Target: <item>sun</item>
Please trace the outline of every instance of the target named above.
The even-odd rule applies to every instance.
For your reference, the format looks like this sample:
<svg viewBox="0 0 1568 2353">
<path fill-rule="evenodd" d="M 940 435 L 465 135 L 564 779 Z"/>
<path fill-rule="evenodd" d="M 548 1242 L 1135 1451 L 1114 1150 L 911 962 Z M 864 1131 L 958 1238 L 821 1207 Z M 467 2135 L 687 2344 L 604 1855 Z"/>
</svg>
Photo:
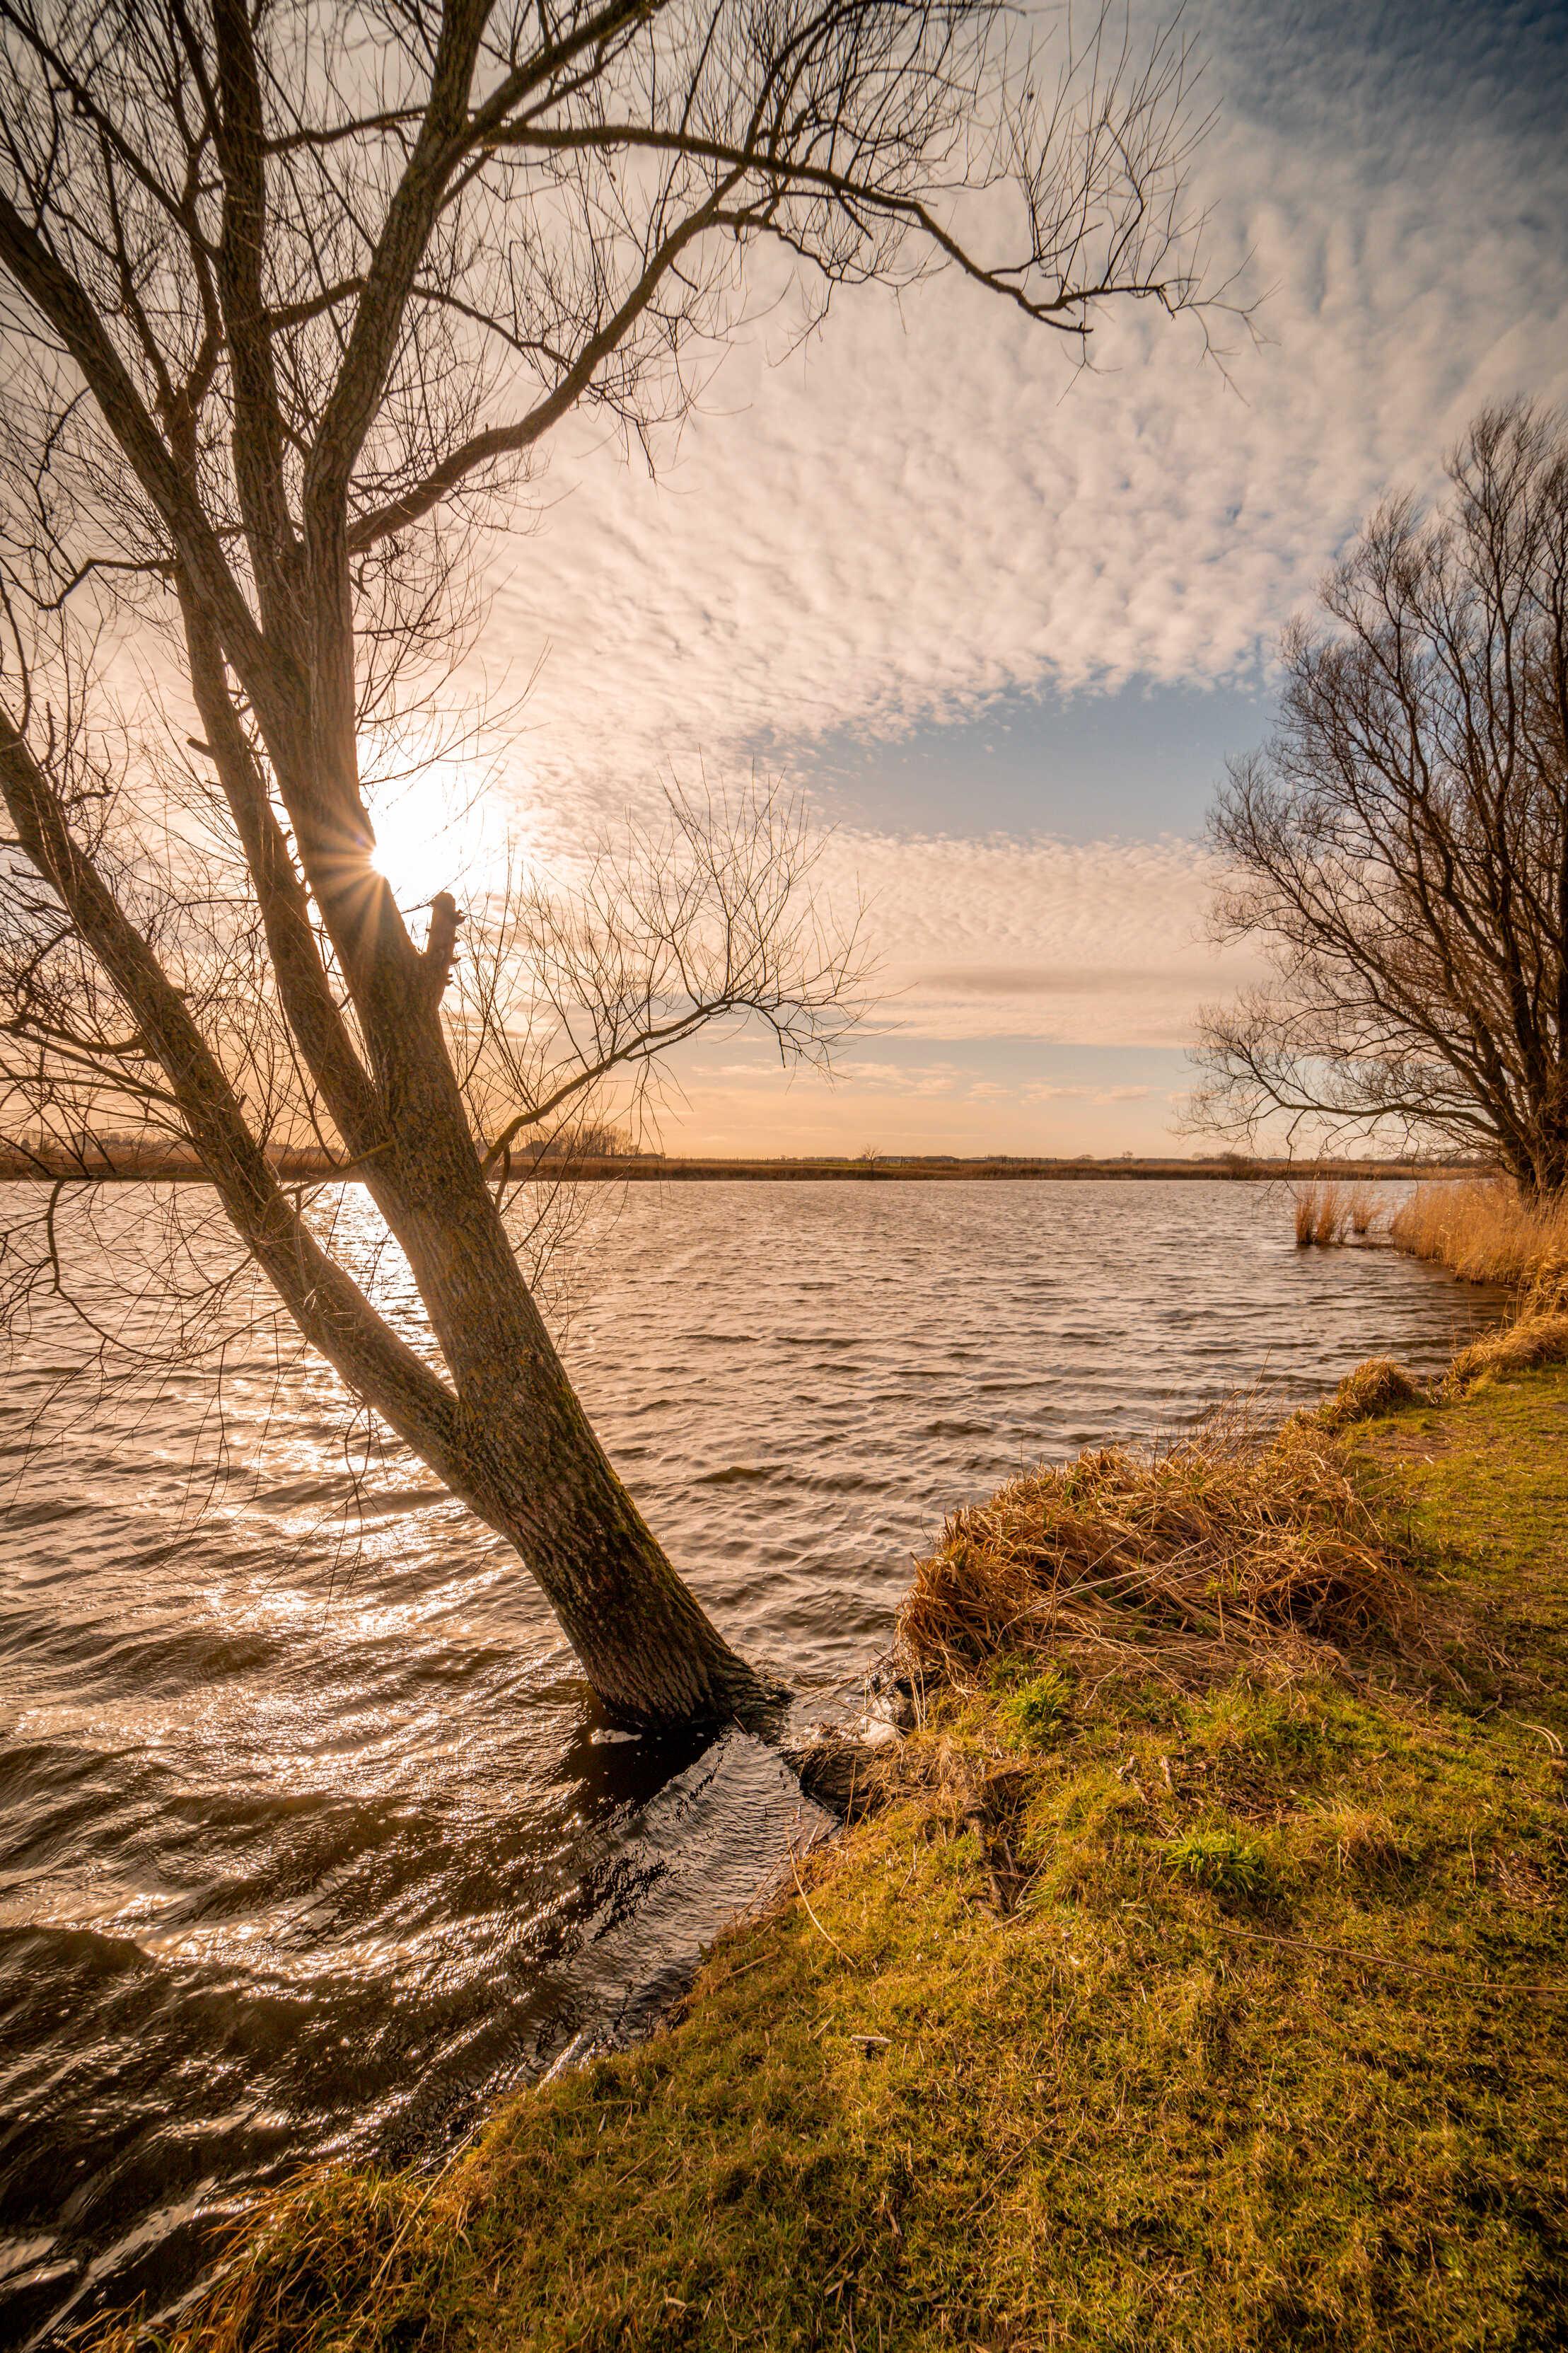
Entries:
<svg viewBox="0 0 1568 2353">
<path fill-rule="evenodd" d="M 437 892 L 468 889 L 492 861 L 487 848 L 489 830 L 482 797 L 442 763 L 435 762 L 367 795 L 376 839 L 370 864 L 387 882 L 399 904 L 424 904 Z"/>
</svg>

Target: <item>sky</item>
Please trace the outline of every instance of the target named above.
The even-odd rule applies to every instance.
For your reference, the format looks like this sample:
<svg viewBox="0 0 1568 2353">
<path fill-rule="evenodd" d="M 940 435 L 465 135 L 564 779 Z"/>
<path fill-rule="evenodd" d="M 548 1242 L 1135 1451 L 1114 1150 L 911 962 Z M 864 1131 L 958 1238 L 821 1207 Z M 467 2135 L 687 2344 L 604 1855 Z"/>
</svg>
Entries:
<svg viewBox="0 0 1568 2353">
<path fill-rule="evenodd" d="M 821 871 L 830 903 L 863 894 L 880 976 L 876 1016 L 842 1050 L 835 1079 L 785 1074 L 760 1038 L 707 1036 L 684 1052 L 662 1127 L 668 1146 L 700 1152 L 1159 1152 L 1201 1148 L 1173 1132 L 1192 1074 L 1185 1052 L 1198 1007 L 1256 977 L 1253 959 L 1209 944 L 1204 813 L 1226 762 L 1268 733 L 1278 630 L 1381 494 L 1436 486 L 1443 453 L 1483 401 L 1513 393 L 1568 396 L 1568 6 L 1196 0 L 1183 19 L 1207 59 L 1205 89 L 1218 116 L 1194 172 L 1214 273 L 1257 300 L 1258 343 L 1234 333 L 1224 368 L 1205 358 L 1194 322 L 1108 317 L 1089 372 L 1073 372 L 1052 338 L 953 279 L 845 296 L 816 339 L 793 353 L 767 318 L 743 332 L 654 475 L 584 432 L 554 453 L 539 525 L 497 557 L 484 682 L 502 699 L 529 683 L 509 788 L 540 838 L 574 839 L 674 777 L 741 780 L 755 767 L 794 779 L 831 836 Z"/>
</svg>

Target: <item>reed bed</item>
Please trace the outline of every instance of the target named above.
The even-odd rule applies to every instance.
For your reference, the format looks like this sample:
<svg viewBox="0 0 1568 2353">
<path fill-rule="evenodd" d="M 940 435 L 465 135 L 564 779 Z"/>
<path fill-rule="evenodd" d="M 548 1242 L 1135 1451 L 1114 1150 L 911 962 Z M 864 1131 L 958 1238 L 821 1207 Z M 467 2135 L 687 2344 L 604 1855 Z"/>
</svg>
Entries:
<svg viewBox="0 0 1568 2353">
<path fill-rule="evenodd" d="M 1396 1247 L 1418 1258 L 1445 1265 L 1468 1281 L 1502 1284 L 1531 1294 L 1532 1304 L 1542 1308 L 1568 1294 L 1568 1199 L 1545 1207 L 1526 1202 L 1510 1180 L 1496 1176 L 1421 1184 L 1391 1219 L 1390 1233 Z"/>
<path fill-rule="evenodd" d="M 1366 1186 L 1347 1186 L 1336 1180 L 1311 1180 L 1297 1187 L 1294 1197 L 1295 1240 L 1298 1247 L 1332 1247 L 1343 1244 L 1350 1234 L 1363 1240 L 1372 1233 L 1380 1215 L 1381 1206 L 1376 1193 Z"/>
<path fill-rule="evenodd" d="M 1518 1294 L 1513 1319 L 1456 1352 L 1441 1387 L 1443 1394 L 1458 1398 L 1488 1378 L 1568 1360 L 1568 1200 L 1547 1205 L 1527 1202 L 1510 1179 L 1497 1177 L 1423 1184 L 1394 1215 L 1390 1229 L 1394 1246 L 1418 1258 L 1444 1265 L 1466 1280 L 1506 1286 Z"/>
<path fill-rule="evenodd" d="M 1443 1385 L 1447 1396 L 1462 1397 L 1484 1379 L 1568 1361 L 1568 1311 L 1559 1308 L 1529 1313 L 1458 1350 L 1451 1361 Z"/>
<path fill-rule="evenodd" d="M 1349 1216 L 1352 1231 L 1359 1238 L 1364 1239 L 1372 1230 L 1377 1218 L 1379 1207 L 1376 1196 L 1365 1187 L 1356 1187 L 1351 1193 L 1349 1202 Z"/>
<path fill-rule="evenodd" d="M 1333 1246 L 1342 1241 L 1349 1220 L 1349 1209 L 1342 1187 L 1335 1181 L 1312 1181 L 1298 1187 L 1295 1195 L 1294 1218 L 1296 1244 L 1300 1248 Z"/>
<path fill-rule="evenodd" d="M 1188 1440 L 1145 1458 L 1117 1448 L 1089 1452 L 1065 1467 L 1031 1472 L 948 1520 L 939 1549 L 919 1566 L 900 1618 L 900 1646 L 915 1671 L 940 1679 L 971 1680 L 984 1660 L 1000 1653 L 1084 1652 L 1197 1685 L 1246 1663 L 1325 1664 L 1348 1642 L 1380 1641 L 1430 1653 L 1432 1633 L 1408 1568 L 1359 1493 L 1332 1434 L 1303 1418 L 1263 1441 L 1242 1416 L 1213 1423 Z"/>
</svg>

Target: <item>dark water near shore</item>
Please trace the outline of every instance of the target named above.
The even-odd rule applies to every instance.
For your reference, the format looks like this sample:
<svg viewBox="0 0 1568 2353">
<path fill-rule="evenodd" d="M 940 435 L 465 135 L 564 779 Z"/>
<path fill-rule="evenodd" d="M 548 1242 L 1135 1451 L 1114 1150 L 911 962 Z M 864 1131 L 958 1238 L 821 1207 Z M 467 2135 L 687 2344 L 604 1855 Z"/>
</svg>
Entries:
<svg viewBox="0 0 1568 2353">
<path fill-rule="evenodd" d="M 515 1558 L 402 1459 L 350 1466 L 327 1378 L 239 1343 L 226 1363 L 227 1454 L 219 1451 L 209 1370 L 193 1366 L 149 1397 L 128 1372 L 83 1402 L 65 1449 L 23 1461 L 27 1429 L 83 1343 L 78 1320 L 47 1314 L 0 1397 L 0 1448 L 15 1476 L 0 1536 L 0 2342 L 20 2343 L 137 2293 L 159 2302 L 188 2278 L 206 2230 L 251 2188 L 321 2154 L 422 2155 L 471 2126 L 484 2102 L 595 2036 L 629 2031 L 669 1997 L 721 1921 L 768 1886 L 789 1843 L 820 1825 L 772 1751 L 739 1733 L 701 1747 L 625 1738 L 601 1725 Z M 718 1185 L 600 1196 L 578 1240 L 590 1284 L 565 1351 L 601 1431 L 652 1520 L 726 1630 L 819 1701 L 883 1642 L 910 1561 L 950 1509 L 1025 1464 L 1110 1438 L 1147 1438 L 1257 1377 L 1282 1400 L 1319 1394 L 1373 1348 L 1427 1367 L 1497 1311 L 1497 1301 L 1383 1250 L 1296 1253 L 1284 1197 L 1262 1187 L 1184 1183 Z M 146 1195 L 122 1194 L 113 1218 L 146 1215 Z M 388 1275 L 389 1308 L 412 1319 L 415 1306 Z"/>
</svg>

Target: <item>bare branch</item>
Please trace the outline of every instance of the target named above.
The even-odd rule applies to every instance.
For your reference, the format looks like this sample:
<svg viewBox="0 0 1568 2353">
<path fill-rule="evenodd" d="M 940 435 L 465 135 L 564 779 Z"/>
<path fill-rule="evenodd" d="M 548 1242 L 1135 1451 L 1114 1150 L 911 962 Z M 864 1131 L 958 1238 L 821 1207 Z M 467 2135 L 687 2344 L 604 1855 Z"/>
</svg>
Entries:
<svg viewBox="0 0 1568 2353">
<path fill-rule="evenodd" d="M 1556 1190 L 1568 1181 L 1568 432 L 1560 417 L 1519 402 L 1482 413 L 1453 457 L 1446 511 L 1426 518 L 1405 499 L 1381 508 L 1321 592 L 1327 626 L 1295 625 L 1285 641 L 1287 678 L 1282 729 L 1263 754 L 1235 764 L 1213 820 L 1215 843 L 1233 872 L 1217 911 L 1224 933 L 1264 944 L 1279 975 L 1276 989 L 1205 1016 L 1197 1122 L 1242 1134 L 1279 1112 L 1375 1134 L 1380 1126 L 1430 1140 L 1486 1138 L 1509 1169 L 1531 1189 Z"/>
</svg>

